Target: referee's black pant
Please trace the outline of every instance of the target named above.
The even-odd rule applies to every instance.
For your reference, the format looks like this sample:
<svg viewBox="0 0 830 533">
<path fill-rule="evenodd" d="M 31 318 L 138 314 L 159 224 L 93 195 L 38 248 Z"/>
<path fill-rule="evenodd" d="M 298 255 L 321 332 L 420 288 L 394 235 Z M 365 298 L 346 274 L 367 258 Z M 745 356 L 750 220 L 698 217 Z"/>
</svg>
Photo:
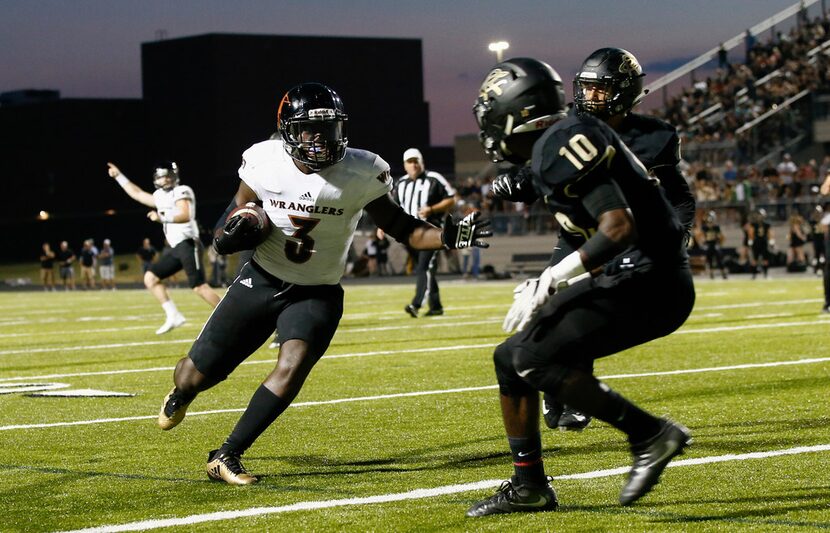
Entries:
<svg viewBox="0 0 830 533">
<path fill-rule="evenodd" d="M 412 252 L 416 262 L 415 268 L 416 282 L 416 292 L 411 304 L 416 308 L 420 308 L 427 298 L 429 310 L 438 310 L 442 309 L 439 290 L 436 277 L 438 253 L 438 250 L 422 250 Z"/>
</svg>

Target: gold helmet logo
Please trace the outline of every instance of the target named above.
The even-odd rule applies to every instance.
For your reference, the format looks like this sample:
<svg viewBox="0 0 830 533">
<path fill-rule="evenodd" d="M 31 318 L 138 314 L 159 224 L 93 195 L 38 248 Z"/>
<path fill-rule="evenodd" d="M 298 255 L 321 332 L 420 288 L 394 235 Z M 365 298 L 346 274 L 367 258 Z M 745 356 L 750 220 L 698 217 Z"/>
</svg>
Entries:
<svg viewBox="0 0 830 533">
<path fill-rule="evenodd" d="M 642 68 L 635 57 L 632 55 L 627 53 L 623 55 L 622 61 L 619 67 L 619 71 L 624 74 L 628 74 L 629 75 L 634 74 L 638 75 L 642 73 Z"/>
<path fill-rule="evenodd" d="M 499 96 L 503 93 L 501 86 L 508 83 L 512 72 L 496 68 L 495 67 L 488 75 L 482 84 L 480 90 L 480 97 L 485 101 L 489 99 L 490 94 Z"/>
</svg>

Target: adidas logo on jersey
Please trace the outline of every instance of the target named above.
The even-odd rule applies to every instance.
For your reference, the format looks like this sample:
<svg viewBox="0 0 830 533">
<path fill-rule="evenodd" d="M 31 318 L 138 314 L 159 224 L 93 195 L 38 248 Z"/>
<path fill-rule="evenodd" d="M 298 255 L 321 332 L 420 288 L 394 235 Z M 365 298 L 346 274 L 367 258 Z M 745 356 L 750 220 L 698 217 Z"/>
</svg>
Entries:
<svg viewBox="0 0 830 533">
<path fill-rule="evenodd" d="M 310 192 L 307 192 L 300 196 L 300 200 L 308 201 L 312 201 L 314 199 L 313 198 Z"/>
<path fill-rule="evenodd" d="M 252 279 L 250 278 L 246 278 L 239 281 L 240 284 L 245 286 L 248 288 L 252 288 Z"/>
</svg>

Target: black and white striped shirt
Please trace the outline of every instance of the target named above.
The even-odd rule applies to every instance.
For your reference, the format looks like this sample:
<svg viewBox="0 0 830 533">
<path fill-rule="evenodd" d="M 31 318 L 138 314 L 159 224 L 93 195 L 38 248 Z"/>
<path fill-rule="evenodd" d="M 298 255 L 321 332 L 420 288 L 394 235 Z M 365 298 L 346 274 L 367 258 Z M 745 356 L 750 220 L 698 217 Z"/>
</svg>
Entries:
<svg viewBox="0 0 830 533">
<path fill-rule="evenodd" d="M 443 200 L 454 196 L 457 192 L 442 175 L 433 171 L 425 171 L 413 180 L 407 175 L 400 178 L 396 183 L 393 198 L 407 213 L 414 217 L 419 218 L 419 211 L 422 207 L 435 205 Z M 440 226 L 444 213 L 435 213 L 426 218 L 428 222 Z"/>
</svg>

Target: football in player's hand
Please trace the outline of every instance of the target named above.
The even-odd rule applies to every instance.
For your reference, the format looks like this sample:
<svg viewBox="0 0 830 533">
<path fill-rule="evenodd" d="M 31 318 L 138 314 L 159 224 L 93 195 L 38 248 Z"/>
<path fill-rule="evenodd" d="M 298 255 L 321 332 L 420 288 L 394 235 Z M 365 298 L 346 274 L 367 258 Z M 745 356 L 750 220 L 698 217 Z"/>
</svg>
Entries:
<svg viewBox="0 0 830 533">
<path fill-rule="evenodd" d="M 245 219 L 244 224 L 251 230 L 259 232 L 263 234 L 263 240 L 268 234 L 271 228 L 269 219 L 263 208 L 252 202 L 234 208 L 228 216 L 226 222 L 238 216 Z"/>
</svg>

